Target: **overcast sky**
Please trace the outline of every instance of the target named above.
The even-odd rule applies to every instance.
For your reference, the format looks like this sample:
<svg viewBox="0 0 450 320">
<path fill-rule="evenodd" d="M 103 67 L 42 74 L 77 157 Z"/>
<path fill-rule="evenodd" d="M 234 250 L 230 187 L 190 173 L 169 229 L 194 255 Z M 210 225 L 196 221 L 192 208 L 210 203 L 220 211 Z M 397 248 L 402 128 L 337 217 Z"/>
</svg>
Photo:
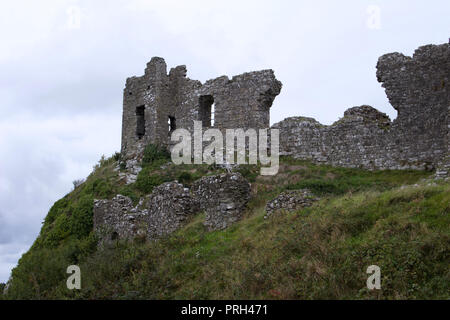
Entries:
<svg viewBox="0 0 450 320">
<path fill-rule="evenodd" d="M 147 62 L 154 56 L 164 57 L 169 68 L 183 64 L 187 65 L 189 78 L 204 81 L 222 75 L 232 76 L 248 71 L 272 68 L 284 87 L 271 108 L 271 124 L 294 114 L 313 117 L 325 124 L 330 124 L 339 118 L 348 107 L 369 104 L 395 118 L 396 112 L 389 104 L 375 74 L 375 66 L 379 55 L 396 51 L 411 55 L 419 45 L 446 43 L 450 34 L 450 1 L 414 1 L 410 0 L 292 1 L 235 0 L 213 1 L 128 0 L 124 1 L 23 1 L 1 1 L 0 8 L 0 283 L 8 280 L 11 269 L 36 238 L 44 218 L 52 204 L 71 190 L 73 180 L 86 177 L 102 154 L 109 155 L 120 150 L 122 93 L 126 78 L 133 75 L 142 75 Z"/>
</svg>

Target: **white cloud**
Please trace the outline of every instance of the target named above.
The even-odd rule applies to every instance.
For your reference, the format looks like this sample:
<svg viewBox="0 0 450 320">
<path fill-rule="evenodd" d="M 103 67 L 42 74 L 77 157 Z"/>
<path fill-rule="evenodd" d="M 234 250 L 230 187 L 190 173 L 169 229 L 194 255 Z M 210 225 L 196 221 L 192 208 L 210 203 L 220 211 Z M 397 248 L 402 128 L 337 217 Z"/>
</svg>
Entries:
<svg viewBox="0 0 450 320">
<path fill-rule="evenodd" d="M 6 283 L 10 276 L 10 271 L 15 265 L 23 253 L 25 253 L 29 246 L 29 243 L 9 243 L 5 245 L 0 242 L 0 282 Z"/>
</svg>

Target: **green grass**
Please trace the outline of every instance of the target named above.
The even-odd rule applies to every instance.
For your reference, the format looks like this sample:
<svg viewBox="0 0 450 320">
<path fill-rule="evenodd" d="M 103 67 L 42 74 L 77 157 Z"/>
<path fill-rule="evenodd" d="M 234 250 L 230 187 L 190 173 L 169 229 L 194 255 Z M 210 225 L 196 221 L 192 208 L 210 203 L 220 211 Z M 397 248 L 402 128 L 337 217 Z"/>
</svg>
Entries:
<svg viewBox="0 0 450 320">
<path fill-rule="evenodd" d="M 346 169 L 315 165 L 305 161 L 282 158 L 279 175 L 261 178 L 258 166 L 244 166 L 238 169 L 252 181 L 253 197 L 242 220 L 223 231 L 208 232 L 203 225 L 204 217 L 202 212 L 195 216 L 190 223 L 170 236 L 158 242 L 117 242 L 111 247 L 97 251 L 95 238 L 92 233 L 90 199 L 96 197 L 111 197 L 119 192 L 130 196 L 136 200 L 151 189 L 140 188 L 139 182 L 128 186 L 118 182 L 117 172 L 113 170 L 119 157 L 101 161 L 86 182 L 54 205 L 44 222 L 40 236 L 14 269 L 12 285 L 6 298 L 81 299 L 448 299 L 450 279 L 449 266 L 450 182 L 432 183 L 425 179 L 431 173 L 416 171 L 368 171 L 357 169 Z M 152 186 L 154 179 L 168 180 L 177 179 L 188 184 L 202 176 L 221 172 L 213 166 L 166 166 L 166 159 L 154 159 L 145 165 L 138 178 Z M 284 190 L 308 187 L 322 198 L 311 207 L 291 213 L 279 212 L 264 220 L 265 203 Z M 68 291 L 65 286 L 66 276 L 65 269 L 69 264 L 78 264 L 82 271 L 82 291 Z M 382 277 L 382 290 L 368 291 L 366 287 L 367 267 L 373 264 L 380 266 Z"/>
</svg>

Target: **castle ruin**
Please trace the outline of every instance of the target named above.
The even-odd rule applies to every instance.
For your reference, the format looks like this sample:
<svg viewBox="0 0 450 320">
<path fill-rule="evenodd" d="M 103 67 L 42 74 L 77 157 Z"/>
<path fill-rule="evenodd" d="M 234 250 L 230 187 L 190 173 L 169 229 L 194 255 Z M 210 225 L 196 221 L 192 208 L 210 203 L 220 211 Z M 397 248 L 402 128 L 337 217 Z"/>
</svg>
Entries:
<svg viewBox="0 0 450 320">
<path fill-rule="evenodd" d="M 343 118 L 328 127 L 311 118 L 299 117 L 287 118 L 271 127 L 280 130 L 280 154 L 343 167 L 359 167 L 367 169 L 403 169 L 436 170 L 436 177 L 448 177 L 450 170 L 449 142 L 450 114 L 450 44 L 424 46 L 417 49 L 411 58 L 398 53 L 386 54 L 379 58 L 377 65 L 377 78 L 384 88 L 391 104 L 398 112 L 398 117 L 393 121 L 385 114 L 369 106 L 352 107 L 345 112 Z M 269 128 L 269 110 L 275 97 L 280 93 L 282 83 L 275 79 L 273 70 L 245 73 L 229 80 L 226 75 L 203 83 L 186 78 L 186 66 L 175 67 L 167 76 L 165 60 L 154 57 L 148 64 L 144 76 L 127 79 L 124 95 L 122 141 L 122 157 L 134 163 L 138 162 L 145 146 L 151 143 L 170 146 L 170 133 L 178 127 L 193 131 L 193 120 L 202 121 L 204 128 Z M 111 200 L 94 200 L 94 228 L 106 242 L 120 237 L 126 239 L 141 235 L 149 239 L 156 239 L 173 232 L 189 221 L 189 216 L 200 211 L 206 211 L 205 224 L 209 230 L 222 230 L 240 219 L 250 196 L 250 184 L 237 172 L 201 178 L 189 189 L 176 181 L 165 183 L 155 188 L 152 193 L 141 199 L 137 206 L 133 206 L 131 199 L 118 195 Z M 284 193 L 268 205 L 267 213 L 282 208 L 309 206 L 313 200 L 306 189 L 299 193 Z"/>
<path fill-rule="evenodd" d="M 359 167 L 367 169 L 400 169 L 437 170 L 437 175 L 446 176 L 449 172 L 449 124 L 450 92 L 449 88 L 450 58 L 450 47 L 448 43 L 439 45 L 427 45 L 418 48 L 412 57 L 397 53 L 386 54 L 379 58 L 377 65 L 377 78 L 384 88 L 391 105 L 399 112 L 394 122 L 385 114 L 369 106 L 352 107 L 345 112 L 343 118 L 328 127 L 311 118 L 299 117 L 289 117 L 271 127 L 280 130 L 280 154 L 343 167 Z M 147 65 L 144 76 L 127 78 L 123 99 L 122 156 L 126 159 L 139 159 L 146 145 L 151 143 L 171 146 L 170 133 L 177 128 L 183 128 L 193 132 L 193 120 L 201 121 L 204 129 L 213 127 L 221 129 L 232 128 L 255 129 L 270 128 L 270 108 L 275 98 L 280 92 L 282 85 L 275 77 L 273 69 L 246 73 L 230 78 L 222 76 L 204 83 L 186 78 L 186 66 L 173 67 L 167 75 L 167 65 L 162 58 L 154 57 Z"/>
<path fill-rule="evenodd" d="M 391 104 L 398 112 L 397 118 L 393 121 L 385 114 L 369 106 L 354 107 L 345 111 L 343 118 L 328 127 L 311 118 L 297 117 L 288 118 L 272 126 L 280 130 L 280 154 L 343 167 L 359 167 L 367 169 L 407 169 L 430 170 L 437 169 L 437 175 L 443 176 L 448 175 L 450 169 L 449 164 L 450 88 L 450 44 L 428 45 L 417 48 L 412 58 L 399 53 L 392 53 L 381 56 L 377 64 L 377 78 L 384 88 Z"/>
<path fill-rule="evenodd" d="M 139 158 L 147 144 L 171 145 L 170 134 L 177 128 L 183 128 L 193 132 L 193 120 L 201 121 L 204 129 L 213 127 L 218 129 L 251 128 L 257 129 L 270 127 L 270 108 L 274 99 L 280 92 L 282 85 L 275 77 L 273 70 L 265 70 L 246 73 L 235 76 L 230 80 L 226 75 L 207 81 L 203 84 L 199 81 L 186 78 L 186 66 L 173 67 L 167 75 L 165 59 L 154 57 L 147 65 L 144 76 L 127 78 L 123 101 L 122 146 L 121 153 L 125 159 Z"/>
</svg>

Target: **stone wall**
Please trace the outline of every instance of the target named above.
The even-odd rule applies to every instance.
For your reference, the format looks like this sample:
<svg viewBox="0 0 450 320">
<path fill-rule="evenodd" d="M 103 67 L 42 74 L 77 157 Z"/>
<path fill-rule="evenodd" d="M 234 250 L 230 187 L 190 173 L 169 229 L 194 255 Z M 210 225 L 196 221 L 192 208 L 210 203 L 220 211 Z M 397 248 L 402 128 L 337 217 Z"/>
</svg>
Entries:
<svg viewBox="0 0 450 320">
<path fill-rule="evenodd" d="M 133 206 L 132 200 L 130 198 L 120 195 L 118 195 L 111 200 L 94 200 L 94 229 L 101 239 L 106 242 L 118 239 L 131 239 L 139 235 L 145 235 L 147 227 L 146 219 L 148 215 L 147 211 L 140 208 L 142 204 L 142 200 L 138 206 Z"/>
<path fill-rule="evenodd" d="M 127 79 L 123 97 L 122 146 L 122 154 L 125 159 L 136 159 L 141 155 L 144 147 L 150 143 L 155 143 L 168 145 L 170 143 L 169 116 L 172 123 L 172 128 L 184 128 L 193 131 L 193 120 L 202 121 L 204 127 L 211 127 L 211 108 L 214 103 L 214 127 L 219 129 L 236 128 L 269 128 L 270 108 L 274 99 L 280 92 L 282 84 L 275 77 L 273 70 L 265 70 L 241 74 L 230 79 L 226 76 L 206 81 L 203 85 L 200 81 L 192 80 L 186 77 L 187 70 L 185 66 L 179 66 L 170 70 L 169 74 L 166 73 L 167 66 L 163 58 L 154 57 L 147 65 L 144 76 L 138 77 L 132 77 Z"/>
<path fill-rule="evenodd" d="M 156 187 L 150 195 L 145 199 L 144 206 L 148 211 L 147 221 L 148 225 L 147 234 L 149 239 L 155 239 L 160 238 L 175 231 L 188 222 L 188 218 L 199 211 L 198 201 L 192 197 L 189 189 L 184 187 L 182 184 L 175 182 L 168 182 Z"/>
<path fill-rule="evenodd" d="M 187 223 L 192 215 L 202 211 L 206 211 L 205 226 L 210 230 L 216 230 L 225 228 L 240 219 L 250 196 L 250 184 L 238 173 L 227 173 L 219 175 L 205 177 L 195 182 L 190 190 L 177 182 L 168 182 L 154 188 L 152 193 L 141 199 L 138 205 L 134 206 L 130 198 L 118 195 L 111 200 L 94 200 L 94 229 L 104 243 L 120 239 L 127 239 L 131 240 L 138 236 L 151 240 L 156 240 L 177 230 Z"/>
<path fill-rule="evenodd" d="M 280 154 L 343 167 L 359 167 L 369 169 L 437 169 L 437 176 L 448 176 L 450 169 L 449 143 L 450 113 L 450 44 L 424 46 L 417 49 L 411 58 L 398 53 L 386 54 L 379 58 L 377 65 L 377 78 L 384 88 L 391 104 L 398 112 L 397 118 L 392 122 L 386 114 L 366 105 L 351 108 L 345 111 L 343 118 L 328 127 L 311 118 L 293 117 L 284 120 L 272 126 L 280 131 Z M 275 97 L 280 93 L 282 84 L 276 79 L 272 70 L 266 70 L 241 74 L 230 79 L 224 76 L 203 83 L 186 77 L 186 66 L 179 66 L 166 72 L 167 66 L 162 58 L 155 57 L 148 63 L 143 76 L 127 78 L 123 99 L 122 156 L 127 162 L 127 168 L 130 173 L 137 174 L 139 160 L 145 146 L 150 143 L 170 145 L 170 129 L 183 128 L 193 131 L 193 120 L 202 121 L 204 129 L 211 126 L 212 107 L 214 103 L 214 127 L 221 129 L 234 128 L 269 128 L 269 110 Z M 94 228 L 106 240 L 130 238 L 140 235 L 155 239 L 174 232 L 188 221 L 189 216 L 198 211 L 206 211 L 205 224 L 209 230 L 223 229 L 240 219 L 250 196 L 250 185 L 239 173 L 229 173 L 210 177 L 205 177 L 194 183 L 190 190 L 177 182 L 166 183 L 156 188 L 135 207 L 129 198 L 119 195 L 111 200 L 96 200 L 94 204 Z M 268 215 L 275 210 L 309 204 L 305 197 L 299 197 L 287 192 L 268 204 Z"/>
<path fill-rule="evenodd" d="M 392 53 L 380 57 L 377 66 L 377 78 L 385 89 L 389 101 L 398 112 L 398 116 L 393 122 L 384 114 L 369 106 L 354 107 L 344 112 L 344 117 L 330 126 L 323 125 L 311 118 L 296 117 L 288 118 L 272 126 L 280 130 L 280 153 L 302 159 L 307 159 L 317 162 L 346 167 L 360 167 L 370 169 L 419 169 L 423 170 L 438 168 L 442 171 L 448 170 L 449 138 L 449 119 L 450 91 L 449 87 L 450 53 L 449 43 L 440 45 L 429 45 L 418 48 L 412 57 L 407 57 L 399 53 Z"/>
<path fill-rule="evenodd" d="M 205 224 L 209 230 L 217 230 L 224 229 L 238 220 L 242 217 L 242 213 L 250 197 L 250 185 L 240 173 L 227 173 L 225 174 L 217 175 L 203 178 L 195 182 L 192 187 L 192 191 L 199 201 L 200 207 L 206 213 Z"/>
<path fill-rule="evenodd" d="M 140 200 L 138 205 L 134 207 L 131 199 L 122 195 L 118 195 L 111 200 L 94 200 L 94 229 L 101 239 L 105 242 L 118 239 L 133 239 L 139 235 L 148 239 L 158 239 L 177 230 L 188 221 L 189 216 L 199 211 L 198 203 L 191 195 L 188 189 L 181 184 L 176 182 L 168 182 L 154 188 L 153 192 Z"/>
</svg>

